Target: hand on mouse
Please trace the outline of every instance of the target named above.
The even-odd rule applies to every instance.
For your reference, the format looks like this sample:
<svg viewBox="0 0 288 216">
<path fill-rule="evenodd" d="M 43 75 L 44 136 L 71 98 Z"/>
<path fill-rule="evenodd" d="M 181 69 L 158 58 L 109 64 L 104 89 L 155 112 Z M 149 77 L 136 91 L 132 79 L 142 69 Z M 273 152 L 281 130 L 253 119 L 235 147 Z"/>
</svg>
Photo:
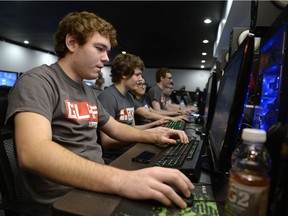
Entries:
<svg viewBox="0 0 288 216">
<path fill-rule="evenodd" d="M 165 168 L 161 167 L 152 167 L 133 171 L 124 171 L 119 174 L 127 176 L 120 178 L 116 178 L 121 181 L 116 181 L 117 194 L 130 198 L 135 199 L 141 200 L 146 199 L 150 199 L 158 201 L 167 206 L 178 206 L 181 208 L 186 208 L 187 204 L 175 190 L 169 184 L 178 189 L 187 198 L 191 196 L 190 190 L 195 188 L 194 186 L 188 178 L 180 171 L 176 169 Z"/>
</svg>

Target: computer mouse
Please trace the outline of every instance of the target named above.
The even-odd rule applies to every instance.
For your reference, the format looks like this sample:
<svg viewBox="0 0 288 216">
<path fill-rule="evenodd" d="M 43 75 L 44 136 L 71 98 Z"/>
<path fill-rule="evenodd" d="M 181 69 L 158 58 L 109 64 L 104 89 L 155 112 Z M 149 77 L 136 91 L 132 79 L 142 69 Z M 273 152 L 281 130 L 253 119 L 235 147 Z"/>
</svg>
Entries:
<svg viewBox="0 0 288 216">
<path fill-rule="evenodd" d="M 188 207 L 192 207 L 194 204 L 194 196 L 192 193 L 189 198 L 188 196 L 188 198 L 181 194 L 180 193 L 181 198 L 186 202 L 187 206 Z"/>
<path fill-rule="evenodd" d="M 172 186 L 170 185 L 179 196 L 186 202 L 187 206 L 188 207 L 192 207 L 194 203 L 194 197 L 193 193 L 190 193 L 190 197 L 185 197 L 183 193 L 177 188 L 174 186 Z"/>
</svg>

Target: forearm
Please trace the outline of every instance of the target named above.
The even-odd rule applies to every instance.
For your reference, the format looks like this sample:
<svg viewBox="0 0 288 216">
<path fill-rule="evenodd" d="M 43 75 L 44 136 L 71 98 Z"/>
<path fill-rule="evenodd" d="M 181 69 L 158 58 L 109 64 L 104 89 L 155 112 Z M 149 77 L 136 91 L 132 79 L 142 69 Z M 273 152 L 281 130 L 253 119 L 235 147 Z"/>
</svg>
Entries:
<svg viewBox="0 0 288 216">
<path fill-rule="evenodd" d="M 104 133 L 109 134 L 109 136 L 121 142 L 131 143 L 136 142 L 140 142 L 153 143 L 157 141 L 159 137 L 155 135 L 136 128 L 125 124 L 120 123 L 111 117 L 110 119 L 101 129 Z"/>
<path fill-rule="evenodd" d="M 119 148 L 124 146 L 127 145 L 127 142 L 120 141 L 113 138 L 112 138 L 102 131 L 100 131 L 101 144 L 102 146 L 105 150 L 109 150 Z"/>
<path fill-rule="evenodd" d="M 171 117 L 179 115 L 178 109 L 177 111 L 175 110 L 154 110 L 153 108 L 149 109 L 152 111 L 150 112 L 156 113 L 162 115 L 169 116 L 173 116 Z"/>
<path fill-rule="evenodd" d="M 158 113 L 154 113 L 150 111 L 143 107 L 138 107 L 140 108 L 136 109 L 136 113 L 139 115 L 143 116 L 145 118 L 153 121 L 166 118 L 167 117 Z"/>
<path fill-rule="evenodd" d="M 178 111 L 180 106 L 179 104 L 173 104 L 170 103 L 166 104 L 166 110 L 173 111 Z"/>
<path fill-rule="evenodd" d="M 165 117 L 165 119 L 162 119 L 155 121 L 142 125 L 136 125 L 135 127 L 138 129 L 143 130 L 153 128 L 158 126 L 162 126 L 168 122 L 168 121 L 174 119 L 171 117 Z"/>
</svg>

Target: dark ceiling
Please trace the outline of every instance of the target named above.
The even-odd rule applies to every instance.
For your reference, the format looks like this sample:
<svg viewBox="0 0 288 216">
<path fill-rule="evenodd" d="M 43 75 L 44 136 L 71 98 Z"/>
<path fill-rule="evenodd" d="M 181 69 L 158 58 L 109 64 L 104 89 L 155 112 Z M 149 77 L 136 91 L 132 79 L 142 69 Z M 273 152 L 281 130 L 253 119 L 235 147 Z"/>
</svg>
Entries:
<svg viewBox="0 0 288 216">
<path fill-rule="evenodd" d="M 216 39 L 218 27 L 226 1 L 139 1 L 68 1 L 0 1 L 0 38 L 18 44 L 22 45 L 24 40 L 30 40 L 29 48 L 36 49 L 53 53 L 54 47 L 53 35 L 57 28 L 58 23 L 63 16 L 69 12 L 84 10 L 94 12 L 111 23 L 116 29 L 119 46 L 111 50 L 110 61 L 122 50 L 141 56 L 147 68 L 166 67 L 180 69 L 195 69 L 199 71 L 202 59 L 206 59 L 205 69 L 210 70 L 216 61 L 213 57 L 213 46 Z M 210 18 L 213 22 L 207 25 L 203 24 L 204 18 Z M 204 39 L 208 39 L 211 43 L 205 44 L 201 43 Z M 206 57 L 201 56 L 201 52 L 208 52 Z"/>
</svg>

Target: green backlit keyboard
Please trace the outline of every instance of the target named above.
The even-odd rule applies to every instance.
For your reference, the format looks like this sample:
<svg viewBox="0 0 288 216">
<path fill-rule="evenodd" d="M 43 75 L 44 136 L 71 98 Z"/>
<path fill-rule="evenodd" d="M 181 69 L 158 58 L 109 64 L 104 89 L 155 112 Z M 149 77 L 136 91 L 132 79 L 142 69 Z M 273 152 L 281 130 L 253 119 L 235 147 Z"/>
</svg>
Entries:
<svg viewBox="0 0 288 216">
<path fill-rule="evenodd" d="M 172 121 L 170 121 L 164 125 L 164 127 L 174 129 L 180 130 L 184 130 L 185 128 L 185 124 L 187 124 L 183 121 L 176 121 L 178 122 Z"/>
</svg>

